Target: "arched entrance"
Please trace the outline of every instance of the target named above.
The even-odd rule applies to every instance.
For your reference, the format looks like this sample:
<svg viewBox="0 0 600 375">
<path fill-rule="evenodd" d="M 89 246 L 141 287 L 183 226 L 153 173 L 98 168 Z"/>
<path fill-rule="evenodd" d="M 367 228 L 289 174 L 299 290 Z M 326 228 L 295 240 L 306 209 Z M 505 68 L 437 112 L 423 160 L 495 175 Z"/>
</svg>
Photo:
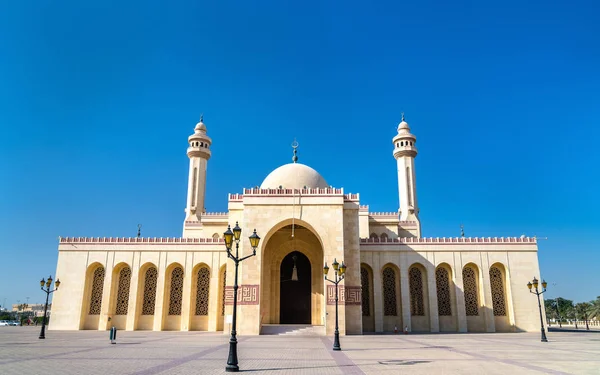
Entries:
<svg viewBox="0 0 600 375">
<path fill-rule="evenodd" d="M 325 317 L 323 268 L 323 248 L 320 240 L 310 226 L 304 222 L 297 220 L 293 225 L 283 225 L 267 237 L 261 258 L 261 324 L 300 324 L 323 325 Z M 292 280 L 294 264 L 294 256 L 296 256 L 296 273 L 298 281 Z"/>
<path fill-rule="evenodd" d="M 309 259 L 302 253 L 298 251 L 292 251 L 282 260 L 280 268 L 280 324 L 311 324 L 311 265 Z"/>
</svg>

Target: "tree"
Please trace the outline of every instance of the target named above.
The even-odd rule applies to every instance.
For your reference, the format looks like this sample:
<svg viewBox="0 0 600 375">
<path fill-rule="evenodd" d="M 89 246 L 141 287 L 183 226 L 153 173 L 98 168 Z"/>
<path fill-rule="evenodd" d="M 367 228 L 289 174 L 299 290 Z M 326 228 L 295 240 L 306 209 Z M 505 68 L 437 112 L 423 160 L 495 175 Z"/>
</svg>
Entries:
<svg viewBox="0 0 600 375">
<path fill-rule="evenodd" d="M 558 316 L 556 308 L 556 301 L 552 299 L 545 299 L 544 301 L 546 316 L 547 321 L 549 321 L 552 319 L 556 319 L 559 317 Z"/>
<path fill-rule="evenodd" d="M 600 320 L 600 296 L 597 296 L 596 300 L 590 302 L 590 307 L 588 311 L 590 319 L 597 318 L 595 319 Z"/>
<path fill-rule="evenodd" d="M 583 303 L 577 303 L 575 306 L 576 311 L 578 316 L 585 321 L 586 325 L 586 329 L 589 330 L 589 326 L 588 322 L 589 318 L 589 312 L 591 309 L 592 304 L 585 302 L 581 302 Z"/>
</svg>

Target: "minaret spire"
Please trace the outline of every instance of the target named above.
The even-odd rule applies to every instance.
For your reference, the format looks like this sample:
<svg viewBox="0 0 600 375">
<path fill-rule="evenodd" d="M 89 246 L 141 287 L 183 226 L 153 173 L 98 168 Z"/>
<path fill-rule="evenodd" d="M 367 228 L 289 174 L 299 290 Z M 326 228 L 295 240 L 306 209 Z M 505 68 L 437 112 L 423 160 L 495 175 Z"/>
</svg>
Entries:
<svg viewBox="0 0 600 375">
<path fill-rule="evenodd" d="M 293 155 L 292 159 L 293 163 L 296 163 L 298 160 L 297 153 L 297 149 L 299 145 L 295 138 L 291 145 L 293 149 Z"/>
<path fill-rule="evenodd" d="M 409 125 L 405 120 L 405 115 L 402 111 L 402 119 L 397 128 L 397 133 L 393 140 L 394 149 L 393 154 L 397 162 L 399 202 L 399 213 L 401 221 L 409 221 L 417 223 L 416 237 L 420 237 L 420 232 L 419 209 L 417 199 L 416 184 L 415 180 L 416 176 L 415 169 L 414 160 L 417 155 L 416 141 L 416 137 L 411 133 Z"/>
<path fill-rule="evenodd" d="M 203 112 L 199 120 L 194 129 L 194 133 L 188 137 L 188 144 L 187 155 L 190 161 L 188 180 L 188 191 L 186 207 L 186 221 L 197 221 L 204 212 L 206 180 L 207 163 L 211 156 L 211 150 L 212 140 L 207 134 L 207 128 L 203 121 Z"/>
</svg>

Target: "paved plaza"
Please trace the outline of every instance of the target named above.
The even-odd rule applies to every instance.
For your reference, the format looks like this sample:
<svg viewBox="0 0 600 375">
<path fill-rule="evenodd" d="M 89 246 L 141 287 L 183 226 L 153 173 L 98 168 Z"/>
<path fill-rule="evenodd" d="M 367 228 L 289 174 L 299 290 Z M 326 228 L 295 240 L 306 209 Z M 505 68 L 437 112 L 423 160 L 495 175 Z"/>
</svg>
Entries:
<svg viewBox="0 0 600 375">
<path fill-rule="evenodd" d="M 600 333 L 587 333 L 549 332 L 549 343 L 540 343 L 538 334 L 531 333 L 370 335 L 341 337 L 342 352 L 331 351 L 332 341 L 330 337 L 286 336 L 243 336 L 239 338 L 239 359 L 241 372 L 253 374 L 501 374 L 600 374 Z M 118 333 L 117 344 L 111 346 L 108 332 L 90 331 L 47 331 L 46 340 L 38 340 L 39 327 L 0 327 L 0 374 L 88 375 L 99 374 L 137 374 L 141 375 L 162 374 L 220 374 L 224 372 L 228 351 L 228 335 L 202 332 L 161 332 L 139 331 Z"/>
</svg>

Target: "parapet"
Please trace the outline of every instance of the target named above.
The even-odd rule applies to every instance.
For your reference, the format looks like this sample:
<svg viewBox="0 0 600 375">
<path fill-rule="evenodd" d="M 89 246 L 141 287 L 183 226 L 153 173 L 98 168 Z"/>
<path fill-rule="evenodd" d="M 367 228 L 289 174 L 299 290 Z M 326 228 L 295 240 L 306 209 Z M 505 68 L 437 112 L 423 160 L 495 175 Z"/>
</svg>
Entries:
<svg viewBox="0 0 600 375">
<path fill-rule="evenodd" d="M 360 238 L 360 244 L 383 244 L 390 243 L 413 244 L 430 244 L 434 243 L 451 244 L 458 244 L 473 243 L 477 244 L 486 243 L 537 243 L 537 239 L 534 237 L 448 237 L 450 238 L 442 237 L 425 237 L 421 238 L 415 237 L 405 237 L 401 238 L 390 238 L 381 240 L 377 238 Z"/>
<path fill-rule="evenodd" d="M 225 243 L 222 238 L 215 239 L 211 238 L 174 238 L 168 237 L 164 238 L 150 237 L 59 237 L 59 243 L 62 244 L 84 243 L 88 244 L 97 243 L 125 244 L 129 243 L 134 244 L 151 244 L 174 243 L 188 244 L 189 243 L 193 244 L 204 243 L 208 244 L 221 243 Z"/>
</svg>

